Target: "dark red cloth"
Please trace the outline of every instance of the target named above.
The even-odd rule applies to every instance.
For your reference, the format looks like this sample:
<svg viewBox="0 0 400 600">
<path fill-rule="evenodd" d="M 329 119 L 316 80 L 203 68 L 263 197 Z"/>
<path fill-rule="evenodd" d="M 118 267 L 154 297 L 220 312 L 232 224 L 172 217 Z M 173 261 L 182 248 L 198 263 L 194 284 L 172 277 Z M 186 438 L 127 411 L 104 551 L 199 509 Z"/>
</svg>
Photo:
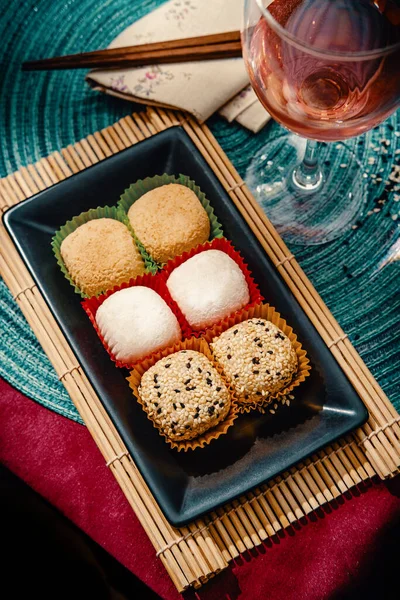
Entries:
<svg viewBox="0 0 400 600">
<path fill-rule="evenodd" d="M 86 428 L 40 406 L 0 380 L 0 458 L 4 464 L 60 510 L 164 599 L 175 600 L 180 597 L 170 580 L 146 535 L 129 506 Z M 373 483 L 345 497 L 282 534 L 259 549 L 237 560 L 232 567 L 216 577 L 195 595 L 202 600 L 320 600 L 338 598 L 358 598 L 363 582 L 371 591 L 375 582 L 369 576 L 378 568 L 382 580 L 384 569 L 390 565 L 380 563 L 380 557 L 388 557 L 385 551 L 391 532 L 396 532 L 400 517 L 400 477 L 388 483 Z M 363 591 L 363 598 L 373 597 Z M 383 594 L 379 598 L 396 597 Z M 397 552 L 395 543 L 392 552 Z"/>
</svg>

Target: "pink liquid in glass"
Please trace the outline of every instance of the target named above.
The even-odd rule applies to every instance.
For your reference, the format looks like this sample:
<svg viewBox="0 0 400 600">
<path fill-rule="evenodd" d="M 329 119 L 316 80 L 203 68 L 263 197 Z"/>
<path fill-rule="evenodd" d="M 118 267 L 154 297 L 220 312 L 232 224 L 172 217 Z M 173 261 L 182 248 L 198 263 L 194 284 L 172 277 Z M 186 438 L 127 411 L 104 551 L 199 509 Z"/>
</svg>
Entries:
<svg viewBox="0 0 400 600">
<path fill-rule="evenodd" d="M 380 8 L 371 0 L 274 0 L 267 8 L 277 22 L 301 44 L 293 44 L 272 28 L 265 18 L 261 17 L 255 27 L 244 33 L 250 38 L 245 46 L 245 55 L 253 87 L 264 106 L 276 120 L 289 129 L 305 137 L 325 141 L 340 140 L 358 135 L 372 128 L 391 114 L 400 103 L 400 45 L 382 56 L 378 50 L 400 43 L 400 10 L 392 0 L 379 0 Z M 351 54 L 375 50 L 375 55 L 366 59 Z M 346 53 L 341 56 L 333 53 Z"/>
</svg>

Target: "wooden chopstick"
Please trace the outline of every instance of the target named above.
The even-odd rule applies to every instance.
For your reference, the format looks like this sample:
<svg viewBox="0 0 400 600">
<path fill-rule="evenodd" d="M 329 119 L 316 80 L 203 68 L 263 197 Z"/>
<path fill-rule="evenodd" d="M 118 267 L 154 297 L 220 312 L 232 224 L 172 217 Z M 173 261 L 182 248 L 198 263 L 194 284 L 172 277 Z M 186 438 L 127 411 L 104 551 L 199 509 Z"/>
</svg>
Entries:
<svg viewBox="0 0 400 600">
<path fill-rule="evenodd" d="M 119 48 L 105 49 L 83 53 L 24 62 L 21 69 L 27 71 L 38 70 L 72 69 L 85 68 L 119 68 L 170 63 L 209 60 L 238 57 L 242 54 L 240 35 L 239 31 L 222 33 L 161 42 L 151 43 Z"/>
</svg>

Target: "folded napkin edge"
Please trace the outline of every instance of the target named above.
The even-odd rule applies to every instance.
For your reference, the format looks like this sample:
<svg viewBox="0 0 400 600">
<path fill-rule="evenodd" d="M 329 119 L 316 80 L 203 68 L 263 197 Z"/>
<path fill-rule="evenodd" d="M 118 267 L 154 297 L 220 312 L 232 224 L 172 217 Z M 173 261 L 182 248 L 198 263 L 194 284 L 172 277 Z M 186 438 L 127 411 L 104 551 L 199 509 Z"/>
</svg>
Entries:
<svg viewBox="0 0 400 600">
<path fill-rule="evenodd" d="M 130 93 L 126 94 L 101 84 L 91 77 L 90 72 L 85 76 L 85 80 L 91 88 L 95 91 L 101 92 L 134 103 L 169 109 L 182 111 L 190 113 L 190 111 L 186 111 L 182 107 L 157 101 L 147 98 L 141 98 Z M 202 118 L 196 117 L 199 123 L 203 123 L 217 111 L 214 110 L 206 113 Z M 234 92 L 227 102 L 231 101 L 242 90 L 248 86 L 248 81 L 247 83 Z"/>
</svg>

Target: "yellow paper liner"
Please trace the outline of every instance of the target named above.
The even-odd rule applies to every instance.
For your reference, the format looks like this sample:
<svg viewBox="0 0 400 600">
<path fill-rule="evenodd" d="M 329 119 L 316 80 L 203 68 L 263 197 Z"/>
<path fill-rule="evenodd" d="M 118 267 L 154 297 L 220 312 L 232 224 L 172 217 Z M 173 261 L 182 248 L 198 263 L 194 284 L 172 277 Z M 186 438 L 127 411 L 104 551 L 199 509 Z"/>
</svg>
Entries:
<svg viewBox="0 0 400 600">
<path fill-rule="evenodd" d="M 240 413 L 248 413 L 254 410 L 265 412 L 265 408 L 275 401 L 279 401 L 289 394 L 309 376 L 311 369 L 311 365 L 306 353 L 293 330 L 273 307 L 268 304 L 260 304 L 241 311 L 225 319 L 212 327 L 205 332 L 204 338 L 208 344 L 212 342 L 214 338 L 218 337 L 225 331 L 233 326 L 252 318 L 261 318 L 271 322 L 279 328 L 289 339 L 296 353 L 298 361 L 298 368 L 294 377 L 286 387 L 273 394 L 263 398 L 259 401 L 244 403 L 238 397 L 238 409 Z M 218 363 L 215 357 L 213 357 L 214 363 Z"/>
<path fill-rule="evenodd" d="M 206 446 L 213 440 L 217 439 L 222 435 L 224 435 L 233 424 L 238 415 L 238 408 L 236 395 L 232 387 L 227 381 L 222 368 L 213 358 L 211 351 L 207 342 L 203 339 L 191 337 L 153 355 L 132 370 L 127 380 L 137 400 L 158 432 L 173 449 L 177 449 L 178 452 L 192 450 Z M 230 410 L 224 420 L 211 429 L 205 432 L 199 437 L 189 440 L 184 440 L 181 442 L 172 441 L 160 430 L 148 414 L 145 406 L 140 397 L 138 390 L 142 377 L 148 369 L 161 359 L 181 350 L 192 350 L 197 351 L 205 355 L 221 376 L 230 394 L 231 406 Z"/>
</svg>

